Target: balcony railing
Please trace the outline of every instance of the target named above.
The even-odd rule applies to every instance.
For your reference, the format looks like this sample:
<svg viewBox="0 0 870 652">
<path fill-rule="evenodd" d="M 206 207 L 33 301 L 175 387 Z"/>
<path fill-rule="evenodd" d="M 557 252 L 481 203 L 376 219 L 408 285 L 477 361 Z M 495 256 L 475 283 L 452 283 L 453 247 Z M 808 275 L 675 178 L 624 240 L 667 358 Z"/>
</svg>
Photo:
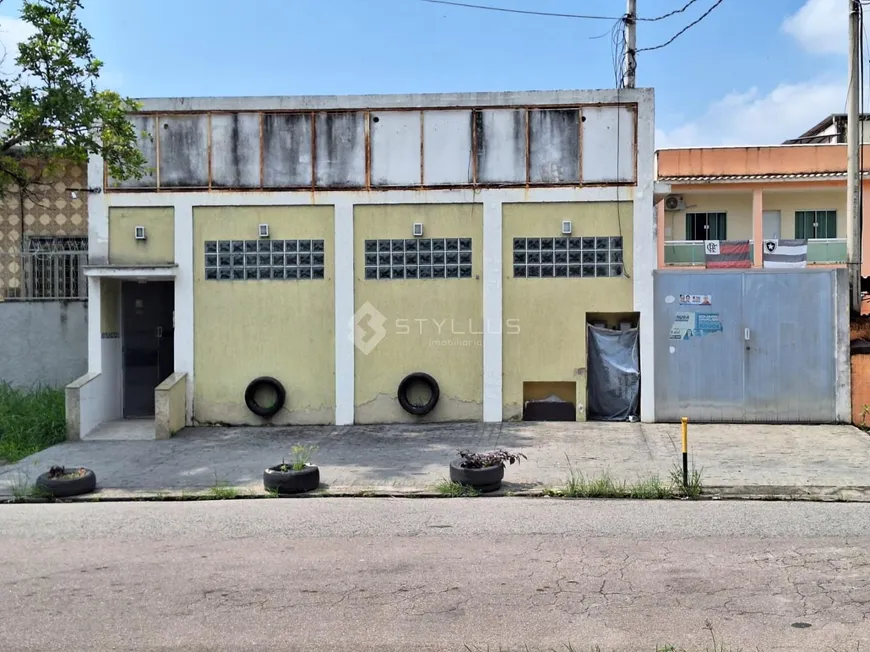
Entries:
<svg viewBox="0 0 870 652">
<path fill-rule="evenodd" d="M 814 239 L 808 240 L 808 255 L 807 253 L 808 264 L 836 264 L 840 263 L 845 264 L 847 255 L 846 239 L 836 239 Z"/>
<path fill-rule="evenodd" d="M 684 241 L 665 241 L 664 264 L 668 266 L 705 266 L 704 241 Z M 814 239 L 808 241 L 808 252 L 807 256 L 808 264 L 840 264 L 846 262 L 846 239 Z M 750 240 L 750 260 L 754 255 L 754 246 Z"/>
</svg>

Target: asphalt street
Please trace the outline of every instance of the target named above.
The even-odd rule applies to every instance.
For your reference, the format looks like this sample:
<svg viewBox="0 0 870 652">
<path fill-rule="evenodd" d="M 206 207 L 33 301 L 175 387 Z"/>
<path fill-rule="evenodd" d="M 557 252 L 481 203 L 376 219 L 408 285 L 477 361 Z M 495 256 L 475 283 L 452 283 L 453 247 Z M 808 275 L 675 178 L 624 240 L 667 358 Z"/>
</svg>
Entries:
<svg viewBox="0 0 870 652">
<path fill-rule="evenodd" d="M 0 650 L 419 650 L 565 650 L 654 650 L 669 643 L 691 651 L 712 649 L 712 636 L 732 650 L 833 650 L 847 652 L 870 648 L 870 504 L 566 501 L 551 499 L 315 499 L 188 502 L 0 505 Z"/>
</svg>

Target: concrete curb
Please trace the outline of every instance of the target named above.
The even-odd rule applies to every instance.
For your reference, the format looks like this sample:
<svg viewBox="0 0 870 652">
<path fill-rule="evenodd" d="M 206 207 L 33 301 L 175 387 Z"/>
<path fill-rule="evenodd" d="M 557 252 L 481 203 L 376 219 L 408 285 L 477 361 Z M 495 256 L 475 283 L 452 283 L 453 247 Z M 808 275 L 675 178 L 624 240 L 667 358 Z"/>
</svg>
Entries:
<svg viewBox="0 0 870 652">
<path fill-rule="evenodd" d="M 808 501 L 823 502 L 870 502 L 870 486 L 851 486 L 847 487 L 819 486 L 748 485 L 744 486 L 708 486 L 696 500 Z M 60 500 L 54 502 L 108 502 L 259 499 L 277 498 L 263 491 L 262 486 L 222 487 L 222 489 L 237 494 L 229 498 L 215 495 L 210 488 L 135 490 L 108 488 L 99 488 L 94 493 Z M 329 486 L 314 492 L 280 498 L 318 498 L 323 497 L 366 498 L 447 498 L 431 488 L 381 486 L 371 487 L 343 486 Z M 547 495 L 547 488 L 541 487 L 512 490 L 508 487 L 480 496 L 484 498 L 503 497 L 548 498 L 563 500 L 575 500 L 579 499 Z M 0 496 L 0 502 L 11 502 L 11 496 Z M 616 498 L 615 500 L 638 500 L 642 499 Z M 677 500 L 675 497 L 660 500 Z M 46 502 L 38 500 L 25 502 Z"/>
</svg>

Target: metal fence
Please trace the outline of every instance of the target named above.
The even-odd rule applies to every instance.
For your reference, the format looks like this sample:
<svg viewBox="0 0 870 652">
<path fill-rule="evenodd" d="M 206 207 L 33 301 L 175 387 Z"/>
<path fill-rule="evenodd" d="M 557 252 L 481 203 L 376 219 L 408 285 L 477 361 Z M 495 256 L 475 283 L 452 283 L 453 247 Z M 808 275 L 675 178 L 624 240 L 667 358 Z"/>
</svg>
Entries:
<svg viewBox="0 0 870 652">
<path fill-rule="evenodd" d="M 87 263 L 87 240 L 79 238 L 35 238 L 27 243 L 27 251 L 10 253 L 0 253 L 0 297 L 9 300 L 87 300 L 87 284 L 84 274 L 84 269 Z"/>
</svg>

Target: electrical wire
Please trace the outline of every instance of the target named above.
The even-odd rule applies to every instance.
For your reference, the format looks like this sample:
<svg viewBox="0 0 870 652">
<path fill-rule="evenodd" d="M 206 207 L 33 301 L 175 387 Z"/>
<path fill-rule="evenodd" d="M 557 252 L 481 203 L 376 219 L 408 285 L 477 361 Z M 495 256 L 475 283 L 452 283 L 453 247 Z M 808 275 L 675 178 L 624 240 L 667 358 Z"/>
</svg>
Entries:
<svg viewBox="0 0 870 652">
<path fill-rule="evenodd" d="M 461 2 L 453 0 L 419 0 L 427 3 L 501 12 L 540 16 L 592 20 L 623 20 L 625 17 L 590 15 L 525 10 Z M 656 22 L 684 12 L 698 0 L 690 0 L 683 7 L 659 16 L 650 18 L 636 17 L 635 21 L 648 22 Z"/>
<path fill-rule="evenodd" d="M 620 17 L 558 13 L 516 9 L 459 2 L 448 0 L 420 0 L 421 2 L 460 7 L 509 13 L 540 16 L 580 19 L 593 20 L 620 20 Z"/>
<path fill-rule="evenodd" d="M 698 0 L 689 0 L 689 2 L 681 8 L 677 9 L 658 17 L 652 18 L 637 18 L 638 21 L 653 22 L 659 21 L 684 12 L 693 4 Z"/>
<path fill-rule="evenodd" d="M 687 31 L 692 27 L 698 24 L 723 2 L 723 0 L 717 0 L 709 9 L 694 21 L 690 23 L 665 42 L 655 46 L 637 49 L 636 53 L 661 49 L 673 43 L 676 39 Z"/>
</svg>

